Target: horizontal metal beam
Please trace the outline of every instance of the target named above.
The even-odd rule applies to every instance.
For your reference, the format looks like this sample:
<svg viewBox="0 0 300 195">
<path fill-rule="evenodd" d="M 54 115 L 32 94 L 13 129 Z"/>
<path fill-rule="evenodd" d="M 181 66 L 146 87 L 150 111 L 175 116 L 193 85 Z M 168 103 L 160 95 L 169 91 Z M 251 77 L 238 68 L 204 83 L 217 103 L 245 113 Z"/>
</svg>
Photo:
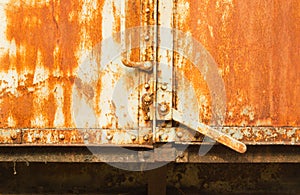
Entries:
<svg viewBox="0 0 300 195">
<path fill-rule="evenodd" d="M 124 148 L 116 147 L 34 147 L 0 147 L 0 162 L 41 162 L 45 163 L 50 162 L 74 162 L 91 163 L 104 162 L 127 163 L 146 163 L 165 162 L 188 163 L 300 163 L 300 146 L 249 146 L 246 154 L 239 154 L 221 145 L 216 145 L 206 154 L 202 156 L 199 155 L 199 146 L 189 146 L 186 150 L 181 151 L 181 145 L 175 145 L 171 147 L 162 147 L 151 150 L 142 150 L 137 148 L 133 148 L 126 150 Z"/>
<path fill-rule="evenodd" d="M 0 129 L 0 145 L 12 145 L 14 146 L 18 144 L 30 146 L 44 145 L 63 146 L 71 146 L 79 145 L 83 146 L 96 145 L 116 145 L 121 146 L 126 145 L 135 147 L 137 145 L 148 147 L 152 145 L 153 136 L 151 128 L 147 128 L 136 130 L 110 129 L 81 129 L 73 128 L 69 129 L 57 128 L 47 129 Z M 300 145 L 300 127 L 212 127 L 227 134 L 232 137 L 248 145 Z M 157 128 L 155 136 L 155 142 L 172 142 L 181 143 L 202 144 L 204 136 L 180 124 L 180 127 L 172 128 Z"/>
</svg>

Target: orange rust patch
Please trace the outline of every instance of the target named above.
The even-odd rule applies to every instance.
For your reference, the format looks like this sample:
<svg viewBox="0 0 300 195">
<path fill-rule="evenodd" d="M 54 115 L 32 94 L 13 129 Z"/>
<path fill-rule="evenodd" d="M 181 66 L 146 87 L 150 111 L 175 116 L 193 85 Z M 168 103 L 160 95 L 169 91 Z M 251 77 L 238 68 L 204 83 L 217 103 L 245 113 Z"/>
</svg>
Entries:
<svg viewBox="0 0 300 195">
<path fill-rule="evenodd" d="M 232 126 L 247 125 L 255 125 L 264 126 L 268 125 L 283 126 L 299 126 L 300 104 L 298 100 L 300 97 L 300 81 L 299 77 L 300 67 L 299 63 L 300 61 L 299 49 L 300 41 L 300 6 L 299 1 L 295 0 L 281 1 L 267 1 L 263 0 L 253 1 L 249 0 L 239 1 L 231 1 L 193 0 L 180 0 L 182 4 L 189 3 L 189 15 L 185 23 L 177 24 L 176 28 L 185 31 L 190 31 L 193 37 L 203 44 L 206 49 L 211 53 L 219 66 L 224 81 L 227 94 L 227 114 L 226 125 Z M 251 112 L 245 114 L 244 110 L 251 107 Z"/>
<path fill-rule="evenodd" d="M 54 58 L 53 54 L 56 46 L 60 48 L 59 70 L 64 74 L 62 75 L 72 74 L 72 70 L 77 67 L 77 60 L 75 54 L 78 48 L 80 37 L 80 24 L 78 20 L 78 10 L 80 9 L 81 5 L 80 1 L 65 0 L 60 2 L 52 1 L 48 4 L 43 4 L 39 3 L 35 4 L 27 3 L 22 0 L 18 6 L 15 1 L 11 1 L 7 6 L 6 12 L 7 20 L 7 27 L 6 36 L 9 41 L 15 41 L 17 48 L 16 65 L 17 70 L 20 72 L 26 69 L 32 72 L 35 71 L 37 60 L 37 54 L 40 50 L 42 58 L 42 64 L 49 69 L 51 73 L 54 68 Z"/>
</svg>

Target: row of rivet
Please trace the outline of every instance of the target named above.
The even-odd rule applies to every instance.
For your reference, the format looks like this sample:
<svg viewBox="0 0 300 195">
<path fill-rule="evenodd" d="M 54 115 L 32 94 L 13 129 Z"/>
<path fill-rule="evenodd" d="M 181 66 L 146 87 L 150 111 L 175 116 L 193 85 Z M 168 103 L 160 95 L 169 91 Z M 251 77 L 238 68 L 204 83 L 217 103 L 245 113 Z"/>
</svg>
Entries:
<svg viewBox="0 0 300 195">
<path fill-rule="evenodd" d="M 21 132 L 19 131 L 21 130 L 16 130 L 16 131 L 11 133 L 11 138 L 12 140 L 16 140 L 18 136 L 16 135 Z M 168 140 L 169 136 L 168 134 L 163 133 L 163 134 L 159 136 L 161 140 L 166 141 Z M 113 138 L 113 134 L 107 134 L 106 137 L 107 140 L 111 141 Z M 145 141 L 149 141 L 150 137 L 147 133 L 146 135 L 143 136 L 143 140 Z M 176 135 L 178 138 L 182 138 L 183 137 L 183 133 L 179 131 L 176 134 Z M 131 135 L 131 137 L 130 137 L 132 141 L 136 141 L 137 140 L 137 136 L 135 135 Z M 39 133 L 36 133 L 34 137 L 35 137 L 36 140 L 39 140 L 41 137 Z M 63 134 L 59 134 L 59 138 L 60 140 L 64 140 L 65 139 L 65 135 Z M 88 135 L 90 134 L 84 134 L 83 138 L 84 140 L 88 140 L 90 136 Z"/>
</svg>

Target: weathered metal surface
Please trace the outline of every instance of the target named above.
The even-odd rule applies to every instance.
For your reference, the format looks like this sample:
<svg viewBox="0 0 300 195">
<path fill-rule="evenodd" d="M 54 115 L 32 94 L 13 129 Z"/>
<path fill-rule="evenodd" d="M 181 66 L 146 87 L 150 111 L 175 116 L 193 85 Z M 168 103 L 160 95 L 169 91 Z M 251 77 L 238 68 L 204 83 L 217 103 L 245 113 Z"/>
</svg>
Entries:
<svg viewBox="0 0 300 195">
<path fill-rule="evenodd" d="M 43 163 L 58 162 L 86 162 L 95 163 L 99 162 L 126 163 L 136 163 L 131 166 L 140 166 L 146 168 L 147 164 L 151 167 L 151 163 L 169 162 L 184 163 L 299 163 L 300 155 L 300 148 L 296 146 L 248 146 L 248 152 L 242 155 L 239 154 L 221 145 L 217 145 L 205 155 L 199 155 L 199 146 L 191 146 L 183 152 L 180 146 L 159 148 L 153 151 L 138 150 L 136 155 L 129 150 L 125 153 L 118 148 L 114 147 L 96 147 L 93 149 L 93 153 L 85 147 L 3 147 L 0 148 L 0 162 L 39 162 Z M 132 148 L 133 151 L 140 148 Z"/>
<path fill-rule="evenodd" d="M 175 110 L 173 110 L 173 114 L 174 120 L 204 135 L 207 136 L 212 139 L 240 153 L 245 153 L 247 149 L 246 145 L 243 143 L 232 137 L 231 136 L 209 126 L 199 122 L 200 121 L 192 121 L 184 119 L 183 114 Z"/>
<path fill-rule="evenodd" d="M 98 194 L 102 195 L 113 194 L 131 194 L 135 195 L 142 194 L 147 194 L 147 186 L 148 172 L 128 172 L 114 169 L 104 164 L 37 164 L 32 164 L 28 167 L 24 164 L 17 164 L 16 168 L 18 175 L 12 175 L 12 165 L 8 163 L 0 164 L 3 171 L 3 176 L 1 182 L 4 184 L 0 188 L 1 193 L 6 194 Z M 283 164 L 270 164 L 272 165 L 260 164 L 253 165 L 247 164 L 221 165 L 209 164 L 186 164 L 176 165 L 172 164 L 167 167 L 167 186 L 167 194 L 177 195 L 184 194 L 250 194 L 298 194 L 300 190 L 298 185 L 299 177 L 299 165 Z M 158 174 L 158 176 L 166 176 L 163 174 Z"/>
<path fill-rule="evenodd" d="M 0 132 L 0 144 L 20 144 L 22 140 L 22 130 L 18 129 L 1 129 Z"/>
<path fill-rule="evenodd" d="M 148 145 L 155 141 L 167 141 L 186 142 L 201 141 L 201 136 L 196 137 L 187 131 L 182 131 L 180 136 L 169 129 L 171 123 L 162 128 L 167 136 L 157 136 L 156 127 L 156 119 L 171 119 L 171 107 L 179 108 L 183 107 L 191 121 L 200 121 L 209 125 L 215 113 L 212 104 L 213 98 L 205 77 L 189 60 L 179 54 L 159 47 L 165 41 L 173 41 L 163 37 L 175 39 L 169 46 L 189 50 L 190 40 L 178 40 L 178 35 L 171 33 L 163 36 L 156 28 L 151 28 L 138 35 L 132 34 L 124 37 L 115 35 L 119 32 L 133 27 L 158 25 L 178 29 L 194 38 L 210 52 L 218 67 L 218 72 L 224 81 L 226 96 L 226 111 L 222 131 L 247 144 L 299 144 L 300 108 L 299 98 L 300 92 L 299 66 L 300 58 L 300 5 L 298 0 L 281 1 L 277 0 L 240 1 L 228 0 L 208 0 L 144 1 L 99 0 L 89 1 L 78 0 L 50 1 L 28 1 L 6 0 L 0 2 L 0 129 L 0 144 L 85 144 L 84 139 L 72 128 L 96 128 L 95 132 L 90 132 L 89 144 L 143 144 Z M 126 55 L 131 62 L 157 61 L 153 68 L 153 73 L 144 72 L 123 66 L 121 49 L 125 41 L 125 50 L 131 49 Z M 139 138 L 134 141 L 125 130 L 142 131 L 143 128 L 153 128 L 153 135 L 148 131 L 148 139 L 140 138 L 141 132 L 133 133 Z M 142 97 L 146 94 L 154 95 L 153 106 L 145 109 Z M 100 134 L 113 139 L 98 139 L 96 134 Z M 141 48 L 129 48 L 138 44 Z M 159 63 L 167 65 L 165 70 Z M 161 110 L 157 114 L 154 109 Z M 183 78 L 175 77 L 182 74 Z M 121 139 L 114 139 L 125 136 Z"/>
<path fill-rule="evenodd" d="M 94 129 L 62 129 L 58 128 L 52 129 L 0 129 L 0 133 L 1 137 L 0 144 L 4 144 L 8 146 L 13 146 L 16 144 L 20 144 L 28 146 L 37 145 L 44 145 L 53 146 L 57 145 L 66 146 L 76 145 L 81 146 L 101 145 L 106 146 L 116 145 L 125 147 L 130 145 L 136 147 L 140 145 L 142 147 L 150 148 L 154 141 L 160 143 L 173 142 L 179 144 L 189 144 L 193 145 L 206 144 L 203 140 L 204 136 L 194 130 L 182 126 L 180 127 L 157 127 L 154 135 L 151 128 L 144 128 L 137 130 L 124 130 Z M 300 128 L 290 127 L 291 128 L 261 127 L 212 127 L 217 130 L 229 135 L 234 139 L 239 140 L 248 145 L 264 145 L 268 144 L 279 145 L 300 145 Z M 255 133 L 256 137 L 252 136 Z"/>
<path fill-rule="evenodd" d="M 0 166 L 2 176 L 0 180 L 1 181 L 0 192 L 3 194 L 88 194 L 111 195 L 115 194 L 132 195 L 147 194 L 149 172 L 130 172 L 113 168 L 103 163 L 50 163 L 46 164 L 42 163 L 31 163 L 27 164 L 22 162 L 15 165 L 16 175 L 14 175 L 13 163 L 1 163 Z M 296 194 L 300 194 L 299 178 L 300 180 L 300 164 L 210 164 L 171 164 L 167 166 L 167 181 L 161 181 L 161 177 L 165 177 L 165 173 L 156 172 L 157 180 L 163 183 L 167 182 L 167 195 L 198 194 Z"/>
<path fill-rule="evenodd" d="M 298 0 L 281 1 L 277 0 L 260 0 L 256 1 L 246 0 L 241 1 L 233 0 L 176 0 L 175 27 L 185 32 L 189 33 L 209 51 L 218 65 L 219 71 L 224 81 L 227 99 L 227 108 L 225 125 L 230 126 L 299 126 L 300 104 L 299 100 L 300 82 L 299 76 L 300 68 L 300 27 L 300 5 Z M 209 90 L 203 76 L 186 60 L 184 59 L 175 63 L 187 64 L 177 71 L 183 71 L 195 88 L 201 111 L 200 118 L 205 122 L 210 120 L 210 97 Z M 188 44 L 182 46 L 188 47 Z"/>
</svg>

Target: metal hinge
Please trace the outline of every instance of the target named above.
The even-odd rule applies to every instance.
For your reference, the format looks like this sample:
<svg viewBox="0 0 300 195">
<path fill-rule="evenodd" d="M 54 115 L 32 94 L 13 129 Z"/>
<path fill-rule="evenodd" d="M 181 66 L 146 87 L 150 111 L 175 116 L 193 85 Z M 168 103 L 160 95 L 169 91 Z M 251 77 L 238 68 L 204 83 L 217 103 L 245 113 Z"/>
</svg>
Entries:
<svg viewBox="0 0 300 195">
<path fill-rule="evenodd" d="M 246 151 L 246 145 L 243 143 L 229 136 L 198 121 L 183 120 L 182 113 L 174 109 L 173 108 L 174 87 L 173 82 L 173 57 L 174 53 L 173 48 L 174 41 L 173 26 L 173 16 L 174 4 L 172 0 L 161 1 L 159 2 L 152 0 L 142 1 L 142 19 L 141 24 L 142 28 L 140 38 L 141 61 L 135 62 L 131 61 L 125 52 L 122 55 L 122 62 L 125 66 L 147 71 L 146 73 L 141 73 L 141 84 L 145 86 L 140 91 L 140 108 L 140 124 L 143 128 L 148 126 L 147 121 L 152 121 L 153 133 L 156 136 L 156 121 L 169 121 L 174 120 L 204 135 L 209 137 L 226 146 L 238 152 L 243 153 Z M 122 37 L 121 37 L 123 52 L 127 48 L 126 41 L 125 4 L 123 0 L 122 9 L 121 25 Z M 151 23 L 158 25 L 157 19 L 157 15 L 160 15 L 159 22 L 159 27 L 150 26 Z M 161 48 L 160 45 L 167 45 L 167 48 Z M 157 140 L 153 136 L 153 143 Z M 149 60 L 149 50 L 151 58 Z M 164 26 L 164 30 L 160 28 Z M 149 42 L 152 43 L 149 47 Z"/>
</svg>

